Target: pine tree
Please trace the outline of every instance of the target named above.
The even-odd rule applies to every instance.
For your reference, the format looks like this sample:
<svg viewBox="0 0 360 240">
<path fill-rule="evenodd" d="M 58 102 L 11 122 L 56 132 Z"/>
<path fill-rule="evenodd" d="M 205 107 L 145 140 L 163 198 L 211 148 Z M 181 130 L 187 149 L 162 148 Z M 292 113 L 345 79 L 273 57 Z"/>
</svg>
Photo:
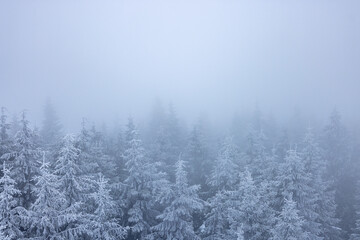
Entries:
<svg viewBox="0 0 360 240">
<path fill-rule="evenodd" d="M 0 156 L 1 163 L 0 161 L 1 165 L 2 163 L 3 158 L 1 158 L 5 153 L 7 153 L 11 152 L 11 147 L 12 143 L 10 138 L 8 134 L 8 132 L 10 128 L 10 124 L 7 123 L 7 119 L 6 110 L 3 106 L 1 109 L 0 124 Z M 0 175 L 1 177 L 1 173 Z"/>
<path fill-rule="evenodd" d="M 157 225 L 152 228 L 160 237 L 162 239 L 170 240 L 175 239 L 181 240 L 188 239 L 199 239 L 199 237 L 195 234 L 193 226 L 192 215 L 194 211 L 202 209 L 203 205 L 202 201 L 198 197 L 197 192 L 199 189 L 199 185 L 188 186 L 187 174 L 186 174 L 184 161 L 180 157 L 176 165 L 176 179 L 175 183 L 173 187 L 172 198 L 171 204 L 165 208 L 164 212 L 157 217 L 161 222 Z"/>
<path fill-rule="evenodd" d="M 0 197 L 0 225 L 2 234 L 9 239 L 17 239 L 23 237 L 23 234 L 21 230 L 21 225 L 19 225 L 21 214 L 25 212 L 25 210 L 19 207 L 16 199 L 21 193 L 16 187 L 16 183 L 10 176 L 10 170 L 6 168 L 4 161 L 3 166 L 3 175 L 0 181 L 1 188 Z"/>
<path fill-rule="evenodd" d="M 60 140 L 61 140 L 61 131 L 62 127 L 60 123 L 59 119 L 53 106 L 50 99 L 47 99 L 44 109 L 44 118 L 43 125 L 41 131 L 41 133 L 42 139 L 44 143 L 48 148 L 51 147 Z"/>
<path fill-rule="evenodd" d="M 266 177 L 266 172 L 269 168 L 267 159 L 268 157 L 266 152 L 265 143 L 266 137 L 264 133 L 260 130 L 256 130 L 251 127 L 247 139 L 247 148 L 245 156 L 245 161 L 256 183 L 263 181 Z"/>
<path fill-rule="evenodd" d="M 189 164 L 189 179 L 190 183 L 197 184 L 204 184 L 209 175 L 212 168 L 211 164 L 208 163 L 208 154 L 201 131 L 199 126 L 194 126 L 193 130 L 191 131 L 185 155 L 188 160 Z"/>
<path fill-rule="evenodd" d="M 96 208 L 94 212 L 94 216 L 91 223 L 92 231 L 92 237 L 98 239 L 103 240 L 120 239 L 124 239 L 127 233 L 127 229 L 121 226 L 118 220 L 114 218 L 115 208 L 115 204 L 110 195 L 110 191 L 108 188 L 108 182 L 101 173 L 97 182 L 97 191 L 91 194 L 92 198 L 95 200 Z"/>
<path fill-rule="evenodd" d="M 67 201 L 67 205 L 70 206 L 84 199 L 82 195 L 85 191 L 85 180 L 83 177 L 82 172 L 79 166 L 79 161 L 80 149 L 76 147 L 76 143 L 74 135 L 66 135 L 63 139 L 61 148 L 58 154 L 58 158 L 56 162 L 55 171 L 54 173 L 59 177 L 60 186 L 60 190 L 64 193 Z"/>
<path fill-rule="evenodd" d="M 304 170 L 308 175 L 308 180 L 309 190 L 304 198 L 304 200 L 308 202 L 304 205 L 305 209 L 302 213 L 305 220 L 304 228 L 310 233 L 319 236 L 325 239 L 340 239 L 340 232 L 337 227 L 338 220 L 335 216 L 336 206 L 334 196 L 335 198 L 334 192 L 331 188 L 330 182 L 324 178 L 326 171 L 326 164 L 321 149 L 316 141 L 311 129 L 308 130 L 303 141 L 300 156 L 304 165 Z"/>
<path fill-rule="evenodd" d="M 210 176 L 209 183 L 212 186 L 220 190 L 229 190 L 233 189 L 234 185 L 238 179 L 238 166 L 236 163 L 238 160 L 239 155 L 236 147 L 232 141 L 232 138 L 228 137 L 225 140 L 221 149 L 220 150 L 214 166 Z"/>
<path fill-rule="evenodd" d="M 273 214 L 270 208 L 268 199 L 262 195 L 264 192 L 261 188 L 256 186 L 250 172 L 246 169 L 240 176 L 240 182 L 237 187 L 237 189 L 231 192 L 231 205 L 229 208 L 229 220 L 231 227 L 231 235 L 234 239 L 237 236 L 238 230 L 241 227 L 245 239 L 253 240 L 258 239 L 268 239 L 270 235 L 270 231 L 273 218 Z"/>
<path fill-rule="evenodd" d="M 156 224 L 156 216 L 158 213 L 154 207 L 156 202 L 160 198 L 160 194 L 166 194 L 168 184 L 163 173 L 158 172 L 156 165 L 159 165 L 156 163 L 151 163 L 145 154 L 145 151 L 139 138 L 137 130 L 134 125 L 132 119 L 129 119 L 125 136 L 126 141 L 125 143 L 126 149 L 124 154 L 125 168 L 128 175 L 124 182 L 125 186 L 124 193 L 126 200 L 126 208 L 125 212 L 127 217 L 126 219 L 131 228 L 130 235 L 135 238 L 144 238 L 150 234 L 150 227 Z"/>
<path fill-rule="evenodd" d="M 323 141 L 323 147 L 325 151 L 325 158 L 327 161 L 327 176 L 329 180 L 333 182 L 333 186 L 335 190 L 336 216 L 340 221 L 338 225 L 343 230 L 343 234 L 342 238 L 348 238 L 355 225 L 355 212 L 354 207 L 355 203 L 356 181 L 357 177 L 355 172 L 352 171 L 353 167 L 350 161 L 349 140 L 347 132 L 342 122 L 340 113 L 335 109 L 330 116 L 330 121 L 324 130 Z"/>
<path fill-rule="evenodd" d="M 229 239 L 231 235 L 230 231 L 229 214 L 230 203 L 229 199 L 230 199 L 228 192 L 222 191 L 218 191 L 213 197 L 208 200 L 208 204 L 210 211 L 206 214 L 204 223 L 203 224 L 202 236 L 204 240 L 228 239 Z"/>
<path fill-rule="evenodd" d="M 21 191 L 20 201 L 20 205 L 28 209 L 35 199 L 33 191 L 35 187 L 34 177 L 38 174 L 39 168 L 39 164 L 38 160 L 40 151 L 37 146 L 36 141 L 37 138 L 35 132 L 29 128 L 29 122 L 26 118 L 25 111 L 22 115 L 21 125 L 21 129 L 16 135 L 14 144 L 10 153 L 7 153 L 2 156 L 3 159 L 10 160 L 12 169 L 11 174 L 17 184 L 17 188 Z"/>
<path fill-rule="evenodd" d="M 317 204 L 316 206 L 318 200 L 317 189 L 314 188 L 312 184 L 312 175 L 310 171 L 305 168 L 305 161 L 301 159 L 300 155 L 297 151 L 293 150 L 289 150 L 285 159 L 285 162 L 281 165 L 280 169 L 280 174 L 278 177 L 279 188 L 280 194 L 279 199 L 286 199 L 290 196 L 295 203 L 301 217 L 302 217 L 303 221 L 302 228 L 303 226 L 304 231 L 308 232 L 310 239 L 321 239 L 320 235 L 321 231 L 321 225 L 318 221 Z"/>
<path fill-rule="evenodd" d="M 353 233 L 351 235 L 350 240 L 360 240 L 360 181 L 358 181 L 357 187 L 356 198 L 357 202 L 356 207 L 356 222 L 354 230 L 353 228 Z"/>
<path fill-rule="evenodd" d="M 299 216 L 298 211 L 296 207 L 296 203 L 292 200 L 291 193 L 286 200 L 285 198 L 285 203 L 278 219 L 275 227 L 272 232 L 273 234 L 272 240 L 283 240 L 285 239 L 290 240 L 299 240 L 310 239 L 307 232 L 303 231 L 303 219 Z"/>
<path fill-rule="evenodd" d="M 71 208 L 66 208 L 67 202 L 63 193 L 58 190 L 60 185 L 60 183 L 57 176 L 49 172 L 49 168 L 48 164 L 45 160 L 45 152 L 43 158 L 43 162 L 40 168 L 40 175 L 35 178 L 36 182 L 36 191 L 37 199 L 31 208 L 32 212 L 31 221 L 31 233 L 33 238 L 53 239 L 74 238 L 81 236 L 82 232 L 85 231 L 84 228 L 77 227 L 72 229 L 67 227 L 76 222 L 79 217 Z"/>
<path fill-rule="evenodd" d="M 211 175 L 209 180 L 209 184 L 214 187 L 217 191 L 215 195 L 209 199 L 210 212 L 207 213 L 204 225 L 205 228 L 202 234 L 205 239 L 220 239 L 229 237 L 229 229 L 230 225 L 228 219 L 229 209 L 229 195 L 226 191 L 233 190 L 238 180 L 238 166 L 235 161 L 238 160 L 238 153 L 236 147 L 233 143 L 231 138 L 227 137 L 225 140 L 221 149 L 220 150 Z"/>
</svg>

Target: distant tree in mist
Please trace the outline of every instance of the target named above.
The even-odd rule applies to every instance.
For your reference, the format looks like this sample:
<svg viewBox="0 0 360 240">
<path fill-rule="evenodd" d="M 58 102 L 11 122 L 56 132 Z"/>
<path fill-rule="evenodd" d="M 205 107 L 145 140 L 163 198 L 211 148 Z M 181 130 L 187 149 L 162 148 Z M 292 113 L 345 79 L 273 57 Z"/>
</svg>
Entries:
<svg viewBox="0 0 360 240">
<path fill-rule="evenodd" d="M 44 117 L 43 124 L 41 130 L 41 135 L 45 145 L 49 146 L 54 144 L 60 140 L 62 135 L 62 127 L 54 107 L 50 99 L 47 99 L 47 100 L 44 107 Z"/>
</svg>

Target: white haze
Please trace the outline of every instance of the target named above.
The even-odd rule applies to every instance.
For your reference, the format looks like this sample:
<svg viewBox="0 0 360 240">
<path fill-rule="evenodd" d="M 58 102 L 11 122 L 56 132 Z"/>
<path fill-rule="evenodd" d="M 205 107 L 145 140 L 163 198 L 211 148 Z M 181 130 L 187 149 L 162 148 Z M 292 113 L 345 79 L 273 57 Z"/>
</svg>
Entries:
<svg viewBox="0 0 360 240">
<path fill-rule="evenodd" d="M 105 121 L 110 122 L 115 118 L 126 119 L 129 114 L 139 118 L 147 117 L 155 98 L 161 98 L 165 104 L 172 101 L 181 117 L 192 121 L 204 112 L 216 121 L 228 121 L 234 112 L 252 111 L 257 103 L 264 113 L 272 113 L 278 117 L 288 117 L 296 107 L 316 118 L 325 118 L 335 106 L 349 119 L 359 119 L 360 64 L 360 2 L 327 0 L 285 1 L 180 0 L 92 1 L 23 1 L 0 1 L 0 104 L 13 112 L 19 112 L 24 108 L 28 109 L 33 122 L 40 124 L 42 117 L 42 108 L 47 97 L 51 97 L 65 127 L 70 130 L 78 129 L 82 116 L 97 122 Z"/>
</svg>

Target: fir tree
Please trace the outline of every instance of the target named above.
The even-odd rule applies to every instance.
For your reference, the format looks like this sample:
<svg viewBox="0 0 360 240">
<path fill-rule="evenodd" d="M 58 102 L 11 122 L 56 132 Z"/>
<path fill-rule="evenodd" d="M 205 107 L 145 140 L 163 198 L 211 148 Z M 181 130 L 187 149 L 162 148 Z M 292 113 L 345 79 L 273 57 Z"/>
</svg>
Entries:
<svg viewBox="0 0 360 240">
<path fill-rule="evenodd" d="M 317 235 L 325 239 L 340 239 L 340 230 L 337 228 L 338 220 L 335 216 L 336 206 L 334 196 L 335 198 L 334 192 L 331 188 L 330 182 L 324 178 L 326 171 L 326 163 L 323 157 L 322 151 L 316 141 L 311 129 L 308 129 L 303 142 L 300 156 L 304 165 L 304 170 L 308 176 L 308 183 L 310 190 L 304 198 L 304 202 L 306 200 L 312 199 L 312 201 L 307 203 L 306 209 L 303 213 L 303 216 L 306 221 L 304 225 L 305 228 L 309 233 Z"/>
<path fill-rule="evenodd" d="M 144 238 L 150 234 L 150 227 L 156 224 L 156 216 L 158 213 L 154 207 L 157 200 L 160 200 L 160 194 L 166 194 L 168 185 L 164 174 L 159 172 L 156 167 L 157 163 L 151 163 L 145 154 L 145 151 L 142 145 L 142 141 L 139 139 L 137 130 L 134 125 L 132 119 L 129 119 L 127 127 L 125 144 L 126 148 L 124 155 L 125 169 L 128 175 L 124 182 L 125 186 L 126 209 L 127 223 L 131 226 L 130 236 Z"/>
<path fill-rule="evenodd" d="M 18 214 L 22 214 L 26 211 L 20 207 L 18 207 L 17 198 L 21 193 L 16 187 L 16 182 L 11 178 L 9 169 L 7 169 L 4 161 L 3 166 L 3 175 L 0 180 L 1 189 L 0 196 L 0 225 L 2 234 L 9 239 L 17 239 L 23 237 L 23 233 L 21 230 L 21 225 L 18 223 L 21 222 L 21 215 Z"/>
<path fill-rule="evenodd" d="M 79 161 L 80 149 L 76 147 L 75 137 L 72 135 L 66 135 L 63 139 L 61 148 L 58 154 L 58 158 L 56 162 L 55 171 L 54 173 L 59 177 L 60 186 L 60 190 L 64 193 L 67 201 L 67 205 L 71 206 L 76 203 L 83 200 L 83 196 L 82 196 L 85 191 L 85 180 L 83 177 L 82 172 L 79 166 Z"/>
<path fill-rule="evenodd" d="M 291 240 L 299 240 L 310 239 L 307 233 L 303 229 L 302 224 L 303 226 L 303 219 L 299 216 L 298 211 L 296 207 L 296 203 L 292 200 L 291 193 L 286 200 L 285 198 L 285 203 L 278 219 L 275 227 L 272 232 L 273 234 L 272 240 L 285 240 L 283 239 Z"/>
<path fill-rule="evenodd" d="M 41 238 L 48 239 L 53 239 L 76 238 L 80 236 L 85 229 L 80 227 L 74 228 L 69 228 L 80 216 L 73 211 L 72 207 L 66 209 L 67 202 L 63 192 L 58 191 L 60 184 L 57 176 L 49 172 L 49 168 L 48 164 L 45 160 L 45 154 L 44 152 L 43 162 L 40 168 L 40 175 L 35 178 L 36 182 L 36 191 L 37 198 L 35 202 L 31 207 L 32 213 L 31 227 L 30 227 L 33 239 Z"/>
<path fill-rule="evenodd" d="M 33 191 L 35 187 L 34 177 L 38 174 L 39 168 L 39 164 L 38 160 L 40 151 L 39 150 L 36 143 L 36 135 L 33 130 L 29 129 L 29 122 L 26 118 L 25 111 L 22 115 L 21 125 L 21 129 L 16 135 L 14 144 L 10 153 L 7 153 L 2 156 L 3 159 L 10 160 L 12 169 L 11 174 L 17 184 L 17 188 L 21 191 L 20 201 L 20 205 L 28 209 L 35 199 L 34 193 Z"/>
<path fill-rule="evenodd" d="M 240 182 L 236 190 L 231 191 L 231 205 L 229 211 L 229 220 L 231 227 L 231 235 L 234 239 L 237 235 L 239 227 L 242 229 L 244 238 L 249 240 L 262 239 L 268 239 L 270 235 L 270 231 L 273 218 L 273 214 L 269 206 L 269 201 L 261 195 L 263 192 L 261 188 L 256 186 L 250 172 L 246 169 L 240 176 Z"/>
<path fill-rule="evenodd" d="M 210 176 L 209 183 L 212 186 L 220 190 L 231 190 L 234 186 L 238 179 L 238 172 L 239 168 L 236 162 L 238 159 L 239 155 L 236 147 L 232 141 L 232 138 L 228 137 L 225 140 L 221 149 L 220 150 L 214 166 Z"/>
<path fill-rule="evenodd" d="M 46 146 L 50 147 L 56 143 L 60 140 L 61 140 L 61 131 L 62 127 L 60 123 L 59 119 L 53 106 L 50 99 L 47 99 L 44 109 L 44 118 L 43 125 L 41 131 L 42 140 Z"/>
<path fill-rule="evenodd" d="M 199 189 L 199 185 L 188 186 L 187 174 L 186 174 L 184 161 L 180 157 L 176 165 L 176 179 L 175 183 L 173 187 L 172 198 L 171 204 L 165 208 L 164 212 L 157 217 L 161 222 L 157 225 L 152 228 L 160 237 L 162 239 L 170 240 L 175 239 L 181 240 L 188 239 L 199 239 L 199 237 L 195 234 L 193 226 L 192 214 L 197 210 L 201 210 L 203 206 L 202 201 L 198 197 L 197 192 Z"/>
<path fill-rule="evenodd" d="M 280 200 L 283 199 L 287 199 L 291 196 L 292 199 L 295 203 L 300 215 L 303 220 L 302 226 L 304 231 L 308 232 L 310 239 L 320 239 L 321 226 L 317 219 L 318 215 L 316 205 L 318 198 L 316 191 L 312 184 L 312 174 L 305 167 L 305 161 L 302 160 L 299 153 L 294 150 L 289 150 L 285 159 L 285 161 L 281 166 L 280 175 L 278 176 L 279 190 L 281 195 L 279 196 Z"/>
<path fill-rule="evenodd" d="M 104 240 L 119 239 L 124 239 L 127 233 L 127 229 L 121 226 L 118 220 L 114 218 L 115 208 L 115 204 L 110 195 L 110 191 L 108 188 L 108 181 L 100 174 L 97 184 L 98 187 L 96 192 L 92 193 L 91 196 L 95 201 L 96 207 L 92 221 L 91 225 L 92 229 L 92 237 L 98 239 Z"/>
</svg>

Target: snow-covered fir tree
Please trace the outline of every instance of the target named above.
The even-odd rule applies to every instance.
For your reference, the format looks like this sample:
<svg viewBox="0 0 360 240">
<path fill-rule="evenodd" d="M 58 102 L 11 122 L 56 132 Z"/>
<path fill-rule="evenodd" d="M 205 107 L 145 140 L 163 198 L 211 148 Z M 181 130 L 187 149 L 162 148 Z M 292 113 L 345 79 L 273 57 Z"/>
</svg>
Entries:
<svg viewBox="0 0 360 240">
<path fill-rule="evenodd" d="M 50 99 L 47 99 L 47 100 L 44 107 L 44 118 L 42 127 L 41 132 L 41 136 L 45 146 L 47 146 L 50 150 L 53 144 L 55 144 L 61 140 L 62 131 L 62 127 L 60 123 L 59 119 Z"/>
<path fill-rule="evenodd" d="M 310 233 L 324 239 L 340 239 L 340 232 L 337 226 L 339 220 L 335 217 L 336 211 L 335 196 L 335 192 L 331 189 L 331 185 L 329 181 L 325 179 L 326 169 L 326 163 L 322 153 L 322 151 L 315 139 L 315 137 L 311 129 L 308 129 L 302 144 L 302 148 L 299 154 L 304 165 L 304 170 L 308 177 L 308 190 L 302 204 L 305 210 L 302 213 L 305 220 L 304 227 Z M 307 200 L 312 199 L 311 202 Z"/>
<path fill-rule="evenodd" d="M 208 205 L 205 207 L 209 208 L 208 212 L 205 217 L 205 220 L 202 226 L 201 236 L 202 236 L 204 240 L 228 239 L 230 239 L 231 234 L 230 230 L 229 215 L 229 210 L 231 206 L 230 203 L 230 197 L 228 192 L 221 190 L 223 191 L 218 191 L 215 195 L 208 200 Z"/>
<path fill-rule="evenodd" d="M 185 154 L 184 154 L 188 160 L 189 164 L 189 181 L 194 184 L 201 184 L 205 183 L 212 168 L 210 164 L 206 164 L 208 163 L 207 155 L 208 155 L 206 147 L 204 141 L 200 126 L 197 125 L 193 127 L 188 140 L 188 143 Z"/>
<path fill-rule="evenodd" d="M 269 167 L 268 165 L 266 149 L 265 144 L 266 137 L 262 130 L 256 130 L 251 126 L 247 138 L 247 147 L 245 156 L 245 161 L 256 183 L 260 182 L 266 178 L 265 173 Z"/>
<path fill-rule="evenodd" d="M 125 136 L 126 140 L 125 144 L 126 148 L 124 153 L 125 169 L 127 173 L 127 177 L 124 182 L 125 186 L 124 193 L 126 200 L 126 207 L 125 211 L 127 224 L 130 226 L 130 236 L 136 238 L 140 238 L 144 239 L 147 235 L 151 234 L 150 227 L 157 223 L 156 216 L 158 212 L 154 207 L 161 194 L 167 194 L 168 190 L 168 184 L 165 178 L 165 175 L 157 170 L 157 163 L 151 162 L 149 160 L 145 153 L 142 142 L 139 138 L 137 130 L 131 118 L 129 120 Z"/>
<path fill-rule="evenodd" d="M 311 239 L 321 239 L 321 225 L 317 218 L 318 215 L 316 205 L 318 200 L 318 196 L 312 184 L 312 174 L 305 167 L 305 160 L 302 159 L 299 153 L 295 150 L 289 150 L 285 158 L 285 162 L 280 166 L 280 173 L 277 180 L 278 184 L 279 198 L 279 202 L 280 202 L 284 199 L 288 199 L 291 195 L 293 201 L 295 202 L 300 215 L 303 219 L 303 223 L 302 226 L 304 231 L 307 231 Z M 281 202 L 280 206 L 284 205 Z"/>
<path fill-rule="evenodd" d="M 237 163 L 239 159 L 239 154 L 237 148 L 233 142 L 231 137 L 227 137 L 223 143 L 216 160 L 209 179 L 209 184 L 219 190 L 229 190 L 233 189 L 235 184 L 238 180 L 238 175 L 239 167 Z"/>
<path fill-rule="evenodd" d="M 110 190 L 108 187 L 108 182 L 101 173 L 96 183 L 97 185 L 97 190 L 93 193 L 91 195 L 95 202 L 96 206 L 92 219 L 91 224 L 92 234 L 92 238 L 96 239 L 105 240 L 120 239 L 124 239 L 127 233 L 127 229 L 119 224 L 120 220 L 115 218 L 116 209 L 115 208 L 116 206 L 110 194 Z"/>
<path fill-rule="evenodd" d="M 291 193 L 286 200 L 285 198 L 285 202 L 281 212 L 278 218 L 277 217 L 277 222 L 272 232 L 273 235 L 271 239 L 274 240 L 299 240 L 310 239 L 307 232 L 304 231 L 302 226 L 304 221 L 301 216 L 299 216 L 298 210 L 295 203 L 292 199 Z"/>
<path fill-rule="evenodd" d="M 354 227 L 353 232 L 350 237 L 350 240 L 360 240 L 360 179 L 357 184 L 357 188 L 356 195 L 357 204 L 355 205 L 356 213 L 356 220 L 355 229 Z"/>
<path fill-rule="evenodd" d="M 6 162 L 4 162 L 2 171 L 3 175 L 0 180 L 0 185 L 1 189 L 0 196 L 0 223 L 1 231 L 5 239 L 18 239 L 24 236 L 22 230 L 21 232 L 21 227 L 20 223 L 22 223 L 21 218 L 23 213 L 25 218 L 26 212 L 24 208 L 18 206 L 17 198 L 21 193 L 16 187 L 16 182 L 12 179 L 10 175 L 10 170 L 6 166 Z"/>
<path fill-rule="evenodd" d="M 227 137 L 222 145 L 210 176 L 209 183 L 216 191 L 215 195 L 208 200 L 209 204 L 210 210 L 206 215 L 206 219 L 203 225 L 204 229 L 202 233 L 205 239 L 215 239 L 228 238 L 230 225 L 228 220 L 229 208 L 230 207 L 229 200 L 229 195 L 227 191 L 234 190 L 235 187 L 238 180 L 238 176 L 239 166 L 235 163 L 239 158 L 238 151 L 231 138 Z"/>
<path fill-rule="evenodd" d="M 26 118 L 25 110 L 22 114 L 21 125 L 21 129 L 17 132 L 15 136 L 15 140 L 10 153 L 5 153 L 1 158 L 8 160 L 11 167 L 11 174 L 12 178 L 17 182 L 17 188 L 21 191 L 20 200 L 20 205 L 28 209 L 35 199 L 34 192 L 34 185 L 35 187 L 34 177 L 38 174 L 39 170 L 39 164 L 38 160 L 40 156 L 40 152 L 37 145 L 36 138 L 37 140 L 36 134 L 29 126 L 29 122 Z"/>
<path fill-rule="evenodd" d="M 76 145 L 76 141 L 74 135 L 68 135 L 64 136 L 61 146 L 61 148 L 58 154 L 58 158 L 56 162 L 54 174 L 58 176 L 60 184 L 60 189 L 65 195 L 67 203 L 67 206 L 71 206 L 83 200 L 83 195 L 86 189 L 86 183 L 81 170 L 79 164 L 80 149 Z"/>
<path fill-rule="evenodd" d="M 199 198 L 197 193 L 199 189 L 198 185 L 189 186 L 188 183 L 187 174 L 185 170 L 185 164 L 183 160 L 179 156 L 179 160 L 176 164 L 176 179 L 171 196 L 172 200 L 169 206 L 165 208 L 164 212 L 157 217 L 161 222 L 157 225 L 153 227 L 153 229 L 159 237 L 157 239 L 162 239 L 171 240 L 176 239 L 180 240 L 191 239 L 199 239 L 199 237 L 195 234 L 193 224 L 192 214 L 197 210 L 201 210 L 203 206 L 203 202 Z"/>
<path fill-rule="evenodd" d="M 11 142 L 10 137 L 8 133 L 10 129 L 10 125 L 7 121 L 7 117 L 6 110 L 3 106 L 1 109 L 0 124 L 0 157 L 4 154 L 10 152 Z"/>
<path fill-rule="evenodd" d="M 35 178 L 36 182 L 36 187 L 35 191 L 37 198 L 31 209 L 31 219 L 30 234 L 31 238 L 36 239 L 40 238 L 47 239 L 72 239 L 80 237 L 85 230 L 84 226 L 77 226 L 73 228 L 71 227 L 80 217 L 75 211 L 72 206 L 67 209 L 67 203 L 64 193 L 59 191 L 60 183 L 58 177 L 50 172 L 49 167 L 49 163 L 46 162 L 45 157 L 45 151 L 43 157 L 43 162 L 40 168 L 40 175 Z"/>
<path fill-rule="evenodd" d="M 258 239 L 269 239 L 271 226 L 274 217 L 273 212 L 270 208 L 268 199 L 261 195 L 265 192 L 261 188 L 256 186 L 249 170 L 246 167 L 245 171 L 240 174 L 240 181 L 235 191 L 231 191 L 231 205 L 229 211 L 229 220 L 231 229 L 230 236 L 235 240 L 239 229 L 241 227 L 245 239 L 253 240 Z"/>
</svg>

